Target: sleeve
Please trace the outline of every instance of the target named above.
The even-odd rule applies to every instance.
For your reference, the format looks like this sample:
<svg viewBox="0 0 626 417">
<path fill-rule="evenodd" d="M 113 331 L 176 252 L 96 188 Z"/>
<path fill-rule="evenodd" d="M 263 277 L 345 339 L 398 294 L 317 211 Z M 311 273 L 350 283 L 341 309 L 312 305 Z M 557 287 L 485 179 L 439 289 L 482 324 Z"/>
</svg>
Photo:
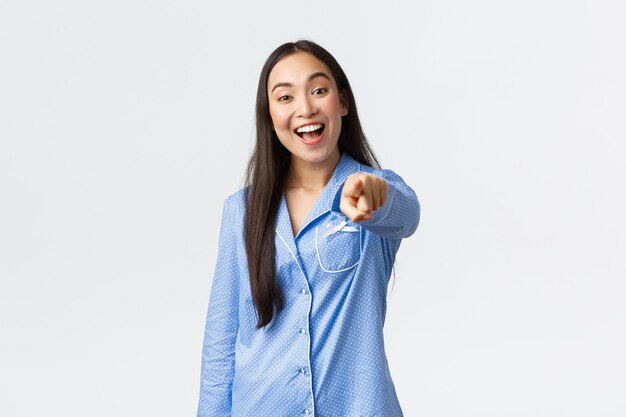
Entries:
<svg viewBox="0 0 626 417">
<path fill-rule="evenodd" d="M 213 279 L 207 314 L 202 352 L 201 381 L 197 417 L 222 417 L 231 415 L 232 383 L 234 372 L 235 344 L 238 328 L 239 278 L 238 280 L 237 237 L 228 198 L 224 204 L 221 224 L 217 262 Z"/>
<path fill-rule="evenodd" d="M 373 172 L 365 172 L 382 178 L 386 180 L 388 187 L 387 198 L 384 205 L 372 213 L 372 219 L 359 222 L 360 225 L 373 233 L 387 239 L 392 239 L 399 240 L 411 236 L 415 231 L 418 225 L 420 217 L 420 205 L 415 193 L 403 180 L 400 176 L 390 170 L 380 170 Z M 331 210 L 340 212 L 340 200 L 343 183 L 338 190 L 334 198 Z"/>
</svg>

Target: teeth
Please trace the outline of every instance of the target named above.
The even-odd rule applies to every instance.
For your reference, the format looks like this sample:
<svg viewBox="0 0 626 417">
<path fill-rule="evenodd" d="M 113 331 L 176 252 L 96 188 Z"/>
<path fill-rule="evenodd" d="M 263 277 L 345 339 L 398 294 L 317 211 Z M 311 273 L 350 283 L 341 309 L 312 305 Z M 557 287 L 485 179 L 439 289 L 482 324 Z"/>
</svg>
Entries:
<svg viewBox="0 0 626 417">
<path fill-rule="evenodd" d="M 301 127 L 296 130 L 296 132 L 300 133 L 311 132 L 322 128 L 324 126 L 321 124 L 312 124 L 314 125 L 309 125 Z"/>
</svg>

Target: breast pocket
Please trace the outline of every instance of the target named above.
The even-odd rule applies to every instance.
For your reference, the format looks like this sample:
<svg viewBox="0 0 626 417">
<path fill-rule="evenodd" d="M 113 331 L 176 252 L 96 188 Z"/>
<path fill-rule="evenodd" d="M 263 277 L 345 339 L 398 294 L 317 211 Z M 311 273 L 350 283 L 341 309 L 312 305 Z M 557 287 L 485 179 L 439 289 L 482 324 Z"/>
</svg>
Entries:
<svg viewBox="0 0 626 417">
<path fill-rule="evenodd" d="M 325 272 L 332 273 L 337 273 L 347 271 L 356 267 L 360 261 L 362 249 L 362 233 L 361 226 L 351 222 L 342 215 L 332 214 L 328 220 L 320 225 L 316 230 L 316 247 L 318 259 L 320 266 Z"/>
</svg>

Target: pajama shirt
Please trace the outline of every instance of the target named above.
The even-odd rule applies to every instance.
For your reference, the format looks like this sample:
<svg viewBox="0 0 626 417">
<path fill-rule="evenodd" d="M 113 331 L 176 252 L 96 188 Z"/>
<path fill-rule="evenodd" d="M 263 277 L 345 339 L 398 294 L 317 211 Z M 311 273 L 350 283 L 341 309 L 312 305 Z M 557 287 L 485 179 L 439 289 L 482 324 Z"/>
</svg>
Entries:
<svg viewBox="0 0 626 417">
<path fill-rule="evenodd" d="M 387 287 L 396 255 L 402 239 L 412 235 L 419 223 L 420 207 L 414 191 L 393 171 L 376 169 L 359 163 L 344 152 L 335 170 L 333 176 L 320 195 L 298 234 L 294 237 L 285 198 L 281 197 L 275 228 L 275 254 L 276 276 L 284 297 L 284 309 L 275 312 L 272 321 L 264 328 L 256 329 L 257 318 L 250 289 L 244 234 L 245 206 L 245 188 L 228 197 L 224 203 L 217 261 L 208 308 L 203 346 L 198 417 L 278 417 L 306 416 L 329 417 L 395 417 L 403 415 L 389 370 L 384 348 L 383 329 L 385 320 Z M 353 223 L 338 209 L 341 191 L 346 178 L 360 171 L 384 178 L 389 186 L 385 204 L 374 212 L 371 220 Z"/>
</svg>

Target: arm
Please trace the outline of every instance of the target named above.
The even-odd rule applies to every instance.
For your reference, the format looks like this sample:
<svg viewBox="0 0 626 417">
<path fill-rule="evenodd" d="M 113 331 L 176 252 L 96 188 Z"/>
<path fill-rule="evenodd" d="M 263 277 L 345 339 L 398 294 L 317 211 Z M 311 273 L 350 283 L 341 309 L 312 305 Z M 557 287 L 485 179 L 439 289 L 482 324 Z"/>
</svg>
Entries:
<svg viewBox="0 0 626 417">
<path fill-rule="evenodd" d="M 218 255 L 208 308 L 203 346 L 202 357 L 200 396 L 197 417 L 218 417 L 230 416 L 232 395 L 231 391 L 234 372 L 235 343 L 238 327 L 239 281 L 237 274 L 238 269 L 237 260 L 237 243 L 236 228 L 229 204 L 229 199 L 224 202 L 220 234 Z"/>
<path fill-rule="evenodd" d="M 420 206 L 415 192 L 404 182 L 400 176 L 389 170 L 376 171 L 376 175 L 365 173 L 354 174 L 348 177 L 335 196 L 332 207 L 332 211 L 340 211 L 352 221 L 357 222 L 370 231 L 384 238 L 395 239 L 400 239 L 408 237 L 413 234 L 418 225 L 420 216 Z"/>
</svg>

